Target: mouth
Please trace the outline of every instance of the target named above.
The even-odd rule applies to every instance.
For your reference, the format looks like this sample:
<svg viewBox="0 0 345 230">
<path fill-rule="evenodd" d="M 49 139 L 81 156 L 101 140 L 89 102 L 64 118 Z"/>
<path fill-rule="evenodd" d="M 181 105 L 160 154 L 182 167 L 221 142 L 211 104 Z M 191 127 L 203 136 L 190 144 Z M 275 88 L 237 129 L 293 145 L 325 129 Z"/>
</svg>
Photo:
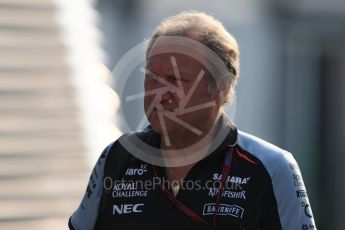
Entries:
<svg viewBox="0 0 345 230">
<path fill-rule="evenodd" d="M 177 108 L 159 108 L 155 107 L 153 111 L 155 112 L 166 113 L 170 113 L 178 111 L 177 110 Z"/>
</svg>

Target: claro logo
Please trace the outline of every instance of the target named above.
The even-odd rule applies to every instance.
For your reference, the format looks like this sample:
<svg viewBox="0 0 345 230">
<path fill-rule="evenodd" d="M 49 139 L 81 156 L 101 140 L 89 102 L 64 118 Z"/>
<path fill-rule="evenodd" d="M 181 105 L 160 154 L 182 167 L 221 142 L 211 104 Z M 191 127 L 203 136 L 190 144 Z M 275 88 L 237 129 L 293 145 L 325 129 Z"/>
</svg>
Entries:
<svg viewBox="0 0 345 230">
<path fill-rule="evenodd" d="M 140 213 L 144 210 L 143 209 L 144 204 L 123 204 L 121 205 L 113 205 L 113 215 L 117 215 L 133 213 Z"/>
</svg>

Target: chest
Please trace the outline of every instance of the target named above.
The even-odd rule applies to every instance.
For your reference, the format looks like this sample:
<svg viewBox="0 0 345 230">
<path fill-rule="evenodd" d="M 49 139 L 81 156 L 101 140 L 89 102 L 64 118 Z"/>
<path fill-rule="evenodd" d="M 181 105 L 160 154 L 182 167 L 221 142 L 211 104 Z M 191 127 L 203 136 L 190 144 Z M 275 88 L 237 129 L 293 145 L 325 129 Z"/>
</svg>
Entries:
<svg viewBox="0 0 345 230">
<path fill-rule="evenodd" d="M 126 169 L 122 178 L 109 178 L 107 190 L 103 197 L 101 212 L 103 225 L 103 229 L 131 229 L 154 225 L 160 227 L 167 229 L 181 229 L 181 226 L 202 229 L 213 229 L 212 224 L 216 217 L 217 229 L 231 229 L 235 230 L 242 229 L 254 229 L 258 222 L 262 206 L 262 198 L 264 195 L 264 185 L 255 169 L 243 169 L 241 165 L 234 165 L 230 174 L 222 186 L 222 162 L 215 161 L 211 164 L 196 165 L 188 174 L 185 178 L 176 197 L 177 202 L 171 199 L 167 194 L 173 185 L 164 175 L 155 173 L 152 166 L 143 162 L 138 161 L 130 163 Z M 205 225 L 198 224 L 184 212 L 183 212 L 177 203 L 179 203 L 186 207 L 192 212 L 204 219 L 209 224 Z"/>
</svg>

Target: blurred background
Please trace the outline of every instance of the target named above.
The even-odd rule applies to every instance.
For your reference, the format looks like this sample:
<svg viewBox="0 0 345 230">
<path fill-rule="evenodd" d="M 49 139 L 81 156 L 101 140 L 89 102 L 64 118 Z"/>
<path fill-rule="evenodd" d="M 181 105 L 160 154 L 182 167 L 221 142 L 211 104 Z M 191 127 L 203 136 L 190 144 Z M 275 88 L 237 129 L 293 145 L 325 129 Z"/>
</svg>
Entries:
<svg viewBox="0 0 345 230">
<path fill-rule="evenodd" d="M 91 169 L 102 149 L 121 134 L 122 124 L 120 110 L 126 117 L 126 121 L 134 124 L 144 116 L 140 102 L 121 110 L 120 102 L 122 94 L 113 90 L 117 88 L 116 75 L 111 75 L 112 70 L 127 52 L 150 36 L 154 28 L 163 18 L 188 9 L 200 10 L 212 15 L 223 22 L 224 26 L 237 38 L 241 53 L 241 75 L 237 89 L 237 98 L 235 107 L 230 114 L 240 129 L 258 136 L 292 152 L 299 163 L 309 195 L 318 229 L 343 229 L 345 197 L 345 182 L 343 178 L 345 157 L 343 146 L 345 139 L 345 1 L 341 0 L 259 0 L 219 0 L 215 1 L 197 0 L 175 1 L 157 0 L 0 0 L 0 229 L 67 229 L 68 217 L 78 206 L 85 189 Z M 131 80 L 127 86 L 129 91 L 140 91 L 142 84 L 142 80 Z"/>
</svg>

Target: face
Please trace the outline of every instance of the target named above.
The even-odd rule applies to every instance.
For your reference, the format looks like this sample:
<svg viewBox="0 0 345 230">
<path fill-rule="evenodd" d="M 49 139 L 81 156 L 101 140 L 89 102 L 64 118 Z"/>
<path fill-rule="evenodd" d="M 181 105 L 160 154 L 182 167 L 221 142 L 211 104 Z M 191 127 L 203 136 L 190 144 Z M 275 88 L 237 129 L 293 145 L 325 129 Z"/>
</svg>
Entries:
<svg viewBox="0 0 345 230">
<path fill-rule="evenodd" d="M 145 91 L 144 106 L 147 117 L 154 131 L 164 135 L 178 135 L 182 133 L 190 133 L 190 135 L 202 135 L 210 129 L 214 122 L 219 112 L 219 90 L 215 87 L 210 92 L 209 88 L 208 71 L 201 63 L 190 56 L 174 53 L 165 53 L 152 56 L 148 59 L 146 67 L 145 83 L 144 84 Z M 204 59 L 206 57 L 199 57 Z"/>
</svg>

